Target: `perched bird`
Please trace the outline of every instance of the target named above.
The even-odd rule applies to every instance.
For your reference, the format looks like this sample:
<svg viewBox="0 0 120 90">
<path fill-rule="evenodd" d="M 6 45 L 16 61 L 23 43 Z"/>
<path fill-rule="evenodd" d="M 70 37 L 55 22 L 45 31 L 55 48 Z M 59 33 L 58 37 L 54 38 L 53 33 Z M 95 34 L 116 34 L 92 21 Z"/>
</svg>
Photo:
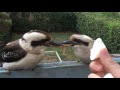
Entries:
<svg viewBox="0 0 120 90">
<path fill-rule="evenodd" d="M 41 61 L 42 61 L 44 56 L 45 56 L 45 50 L 47 46 L 62 46 L 58 43 L 55 43 L 47 33 L 43 31 L 37 30 L 32 30 L 24 34 L 22 38 L 19 39 L 14 41 L 7 44 L 6 45 L 3 49 L 0 58 L 0 63 L 2 63 L 2 67 L 5 69 L 12 70 L 29 69 L 34 69 L 37 64 Z"/>
<path fill-rule="evenodd" d="M 77 34 L 73 34 L 68 41 L 65 41 L 61 43 L 65 46 L 66 44 L 68 46 L 69 45 L 73 47 L 75 55 L 80 59 L 80 61 L 84 62 L 82 63 L 86 63 L 86 64 L 91 62 L 90 57 L 90 49 L 92 48 L 94 40 L 90 37 L 86 35 Z"/>
</svg>

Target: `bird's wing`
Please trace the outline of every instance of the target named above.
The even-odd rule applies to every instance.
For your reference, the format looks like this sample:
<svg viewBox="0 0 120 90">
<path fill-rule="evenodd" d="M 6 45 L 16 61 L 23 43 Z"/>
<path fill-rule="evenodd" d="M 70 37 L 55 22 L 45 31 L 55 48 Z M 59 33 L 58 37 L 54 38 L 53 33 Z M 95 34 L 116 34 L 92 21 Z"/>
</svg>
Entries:
<svg viewBox="0 0 120 90">
<path fill-rule="evenodd" d="M 11 42 L 7 44 L 6 45 L 3 49 L 3 51 L 1 55 L 1 62 L 12 62 L 17 61 L 24 57 L 27 53 L 24 49 L 23 50 L 19 44 L 19 40 L 17 40 L 12 42 Z"/>
</svg>

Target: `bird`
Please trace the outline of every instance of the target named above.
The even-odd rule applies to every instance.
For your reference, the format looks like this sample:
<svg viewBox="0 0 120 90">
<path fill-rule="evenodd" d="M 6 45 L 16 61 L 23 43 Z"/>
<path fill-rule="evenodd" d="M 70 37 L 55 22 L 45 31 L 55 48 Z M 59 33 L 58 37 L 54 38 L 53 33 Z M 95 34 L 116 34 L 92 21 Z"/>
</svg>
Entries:
<svg viewBox="0 0 120 90">
<path fill-rule="evenodd" d="M 87 35 L 81 34 L 74 34 L 70 36 L 70 39 L 65 41 L 61 43 L 64 47 L 65 46 L 67 45 L 68 46 L 72 46 L 73 49 L 76 57 L 81 61 L 86 64 L 89 64 L 91 62 L 90 57 L 90 51 L 93 45 L 94 41 L 92 38 Z"/>
<path fill-rule="evenodd" d="M 15 40 L 6 44 L 3 49 L 1 54 L 0 55 L 0 63 L 1 63 L 3 68 L 9 70 L 23 70 L 21 69 L 27 70 L 31 69 L 32 70 L 35 68 L 38 63 L 42 61 L 45 55 L 45 51 L 48 46 L 62 46 L 58 43 L 53 41 L 51 37 L 45 32 L 41 30 L 31 30 L 29 31 L 24 34 L 23 34 L 22 38 Z"/>
</svg>

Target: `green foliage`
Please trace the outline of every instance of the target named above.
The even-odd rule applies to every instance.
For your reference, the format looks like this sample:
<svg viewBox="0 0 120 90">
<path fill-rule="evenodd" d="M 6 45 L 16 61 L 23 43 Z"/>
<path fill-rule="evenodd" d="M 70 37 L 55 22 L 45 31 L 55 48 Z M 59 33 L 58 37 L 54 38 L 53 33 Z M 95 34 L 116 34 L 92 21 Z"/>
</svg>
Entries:
<svg viewBox="0 0 120 90">
<path fill-rule="evenodd" d="M 9 38 L 10 34 L 9 36 L 10 32 L 10 29 L 12 24 L 12 20 L 10 18 L 8 13 L 4 12 L 0 12 L 0 39 L 1 43 L 3 40 L 5 44 L 6 41 L 6 43 L 10 40 L 10 36 Z"/>
<path fill-rule="evenodd" d="M 9 19 L 9 14 L 8 14 L 5 12 L 0 12 L 0 31 L 9 31 L 12 24 L 12 22 L 10 18 Z"/>
<path fill-rule="evenodd" d="M 11 16 L 13 23 L 14 28 L 13 29 L 14 32 L 24 32 L 28 31 L 32 29 L 41 29 L 48 32 L 51 31 L 75 31 L 76 29 L 75 30 L 77 22 L 76 21 L 76 16 L 71 12 L 11 12 L 10 16 Z"/>
<path fill-rule="evenodd" d="M 77 28 L 80 33 L 85 34 L 93 38 L 94 39 L 98 38 L 98 37 L 102 38 L 106 45 L 111 51 L 111 53 L 120 53 L 120 16 L 118 12 L 79 12 L 81 13 L 77 12 L 79 13 L 75 13 L 77 17 L 78 25 L 77 23 Z"/>
<path fill-rule="evenodd" d="M 78 31 L 83 34 L 87 34 L 89 36 L 93 37 L 95 39 L 99 37 L 103 37 L 106 36 L 102 33 L 107 33 L 108 31 L 107 32 L 105 25 L 103 24 L 105 23 L 99 20 L 95 20 L 93 16 L 92 18 L 89 14 L 90 13 L 84 13 L 86 12 L 82 13 L 78 13 L 76 14 L 78 18 L 78 22 L 77 27 Z"/>
</svg>

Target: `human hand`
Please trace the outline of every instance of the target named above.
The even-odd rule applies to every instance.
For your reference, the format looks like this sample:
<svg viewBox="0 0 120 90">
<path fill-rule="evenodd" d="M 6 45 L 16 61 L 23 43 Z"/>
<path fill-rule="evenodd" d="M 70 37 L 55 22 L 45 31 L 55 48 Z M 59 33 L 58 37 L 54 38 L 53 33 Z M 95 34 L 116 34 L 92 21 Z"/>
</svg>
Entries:
<svg viewBox="0 0 120 90">
<path fill-rule="evenodd" d="M 114 78 L 120 78 L 120 65 L 116 62 L 113 60 L 112 59 L 112 58 L 107 49 L 108 48 L 101 48 L 101 50 L 99 52 L 99 58 L 98 58 L 95 60 L 91 62 L 89 66 L 91 71 L 93 72 L 87 76 L 89 77 L 87 78 L 103 78 L 107 73 L 111 73 Z"/>
</svg>

